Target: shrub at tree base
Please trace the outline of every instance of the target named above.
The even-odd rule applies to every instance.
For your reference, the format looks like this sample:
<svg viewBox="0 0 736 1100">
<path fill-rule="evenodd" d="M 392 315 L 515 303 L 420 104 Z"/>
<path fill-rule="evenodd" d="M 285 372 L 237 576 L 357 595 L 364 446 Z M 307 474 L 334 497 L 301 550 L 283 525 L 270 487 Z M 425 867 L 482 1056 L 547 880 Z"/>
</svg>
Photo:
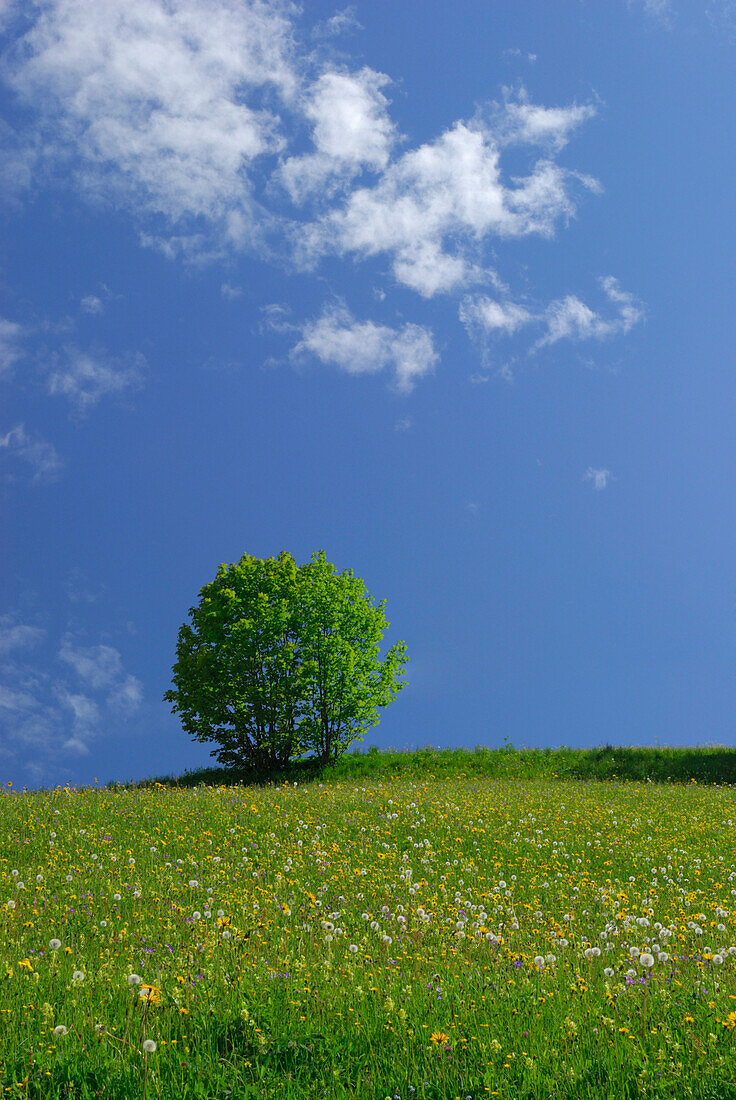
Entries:
<svg viewBox="0 0 736 1100">
<path fill-rule="evenodd" d="M 237 563 L 220 565 L 214 580 L 201 589 L 199 603 L 189 611 L 190 621 L 180 627 L 172 688 L 164 696 L 181 719 L 184 730 L 199 742 L 215 742 L 220 746 L 211 753 L 222 764 L 266 773 L 285 767 L 293 758 L 312 752 L 323 764 L 334 760 L 378 721 L 378 709 L 387 706 L 405 683 L 398 678 L 407 659 L 405 643 L 397 641 L 380 661 L 380 641 L 388 624 L 384 614 L 385 600 L 376 606 L 361 581 L 350 569 L 338 575 L 321 550 L 300 567 L 286 551 L 276 558 L 260 559 L 245 555 Z"/>
</svg>

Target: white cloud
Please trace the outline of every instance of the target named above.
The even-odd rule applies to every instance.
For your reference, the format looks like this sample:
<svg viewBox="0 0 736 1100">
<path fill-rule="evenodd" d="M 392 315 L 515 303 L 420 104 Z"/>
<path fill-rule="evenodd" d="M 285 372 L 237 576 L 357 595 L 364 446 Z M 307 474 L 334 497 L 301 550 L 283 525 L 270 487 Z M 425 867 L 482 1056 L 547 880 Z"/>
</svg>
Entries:
<svg viewBox="0 0 736 1100">
<path fill-rule="evenodd" d="M 596 108 L 591 105 L 573 105 L 565 107 L 546 107 L 529 102 L 526 91 L 522 88 L 516 95 L 516 101 L 511 96 L 510 90 L 506 89 L 504 103 L 492 112 L 490 124 L 500 145 L 525 144 L 544 146 L 558 152 L 566 145 L 573 130 L 596 115 Z"/>
<path fill-rule="evenodd" d="M 32 750 L 38 762 L 42 757 L 45 767 L 55 767 L 61 753 L 70 751 L 87 754 L 89 741 L 105 730 L 102 721 L 103 706 L 107 712 L 106 726 L 116 719 L 123 721 L 131 717 L 141 705 L 143 694 L 140 681 L 125 671 L 119 651 L 110 645 L 81 646 L 71 633 L 61 639 L 57 657 L 74 675 L 51 676 L 38 670 L 27 660 L 6 661 L 1 668 L 5 682 L 0 685 L 0 741 L 7 756 L 19 760 Z M 36 643 L 44 633 L 36 628 L 18 625 L 13 615 L 0 616 L 0 652 L 19 649 Z"/>
<path fill-rule="evenodd" d="M 11 711 L 26 711 L 34 709 L 36 705 L 36 701 L 34 697 L 26 692 L 14 690 L 0 684 L 0 710 Z"/>
<path fill-rule="evenodd" d="M 16 649 L 31 648 L 43 639 L 46 633 L 43 629 L 22 624 L 13 624 L 9 616 L 1 616 L 0 621 L 0 654 L 4 654 Z"/>
<path fill-rule="evenodd" d="M 387 262 L 396 282 L 427 298 L 495 281 L 487 259 L 488 243 L 536 234 L 550 238 L 576 211 L 580 190 L 601 190 L 595 179 L 560 166 L 554 159 L 577 129 L 596 114 L 594 105 L 545 106 L 531 103 L 525 90 L 504 90 L 502 102 L 413 149 L 402 151 L 386 93 L 389 77 L 368 67 L 324 65 L 331 46 L 320 45 L 310 52 L 296 40 L 297 6 L 284 0 L 35 0 L 25 21 L 34 21 L 5 61 L 5 81 L 36 114 L 23 147 L 11 130 L 0 131 L 10 151 L 7 172 L 27 180 L 31 164 L 51 165 L 50 177 L 63 176 L 95 198 L 119 204 L 148 220 L 139 226 L 141 243 L 177 260 L 215 262 L 245 248 L 283 262 L 285 249 L 306 269 L 329 255 Z M 299 348 L 354 374 L 391 366 L 405 391 L 436 362 L 431 333 L 416 324 L 395 329 L 327 314 L 302 328 Z M 546 326 L 538 348 L 564 338 L 601 337 L 627 331 L 642 315 L 612 280 L 604 290 L 617 315 L 609 320 L 572 295 L 552 303 L 541 316 L 508 299 L 465 299 L 460 320 L 477 332 L 511 335 L 533 322 Z M 141 385 L 143 358 L 121 360 L 71 349 L 49 371 L 48 392 L 66 396 L 81 415 L 107 395 Z M 325 39 L 359 26 L 350 6 L 315 27 L 315 37 Z M 0 371 L 17 357 L 17 332 L 0 327 Z M 81 311 L 96 315 L 104 309 L 104 297 L 90 293 L 80 300 Z M 295 204 L 311 203 L 288 220 L 283 212 L 283 187 Z M 525 167 L 509 176 L 503 156 L 518 156 L 526 152 Z M 306 123 L 311 143 L 307 151 L 294 151 Z M 222 282 L 223 297 L 235 298 L 241 289 Z M 642 0 L 651 9 L 664 7 L 664 0 Z"/>
<path fill-rule="evenodd" d="M 129 716 L 137 710 L 143 699 L 142 683 L 135 677 L 125 673 L 120 653 L 116 648 L 103 644 L 86 648 L 75 644 L 71 635 L 65 635 L 60 646 L 58 657 L 73 669 L 88 691 L 106 692 L 106 704 L 109 709 L 123 716 Z"/>
<path fill-rule="evenodd" d="M 364 168 L 379 171 L 386 167 L 392 147 L 396 139 L 396 128 L 388 114 L 388 101 L 380 89 L 390 82 L 388 77 L 367 67 L 356 73 L 325 72 L 305 95 L 302 106 L 303 113 L 313 124 L 312 139 L 316 152 L 288 158 L 281 167 L 280 179 L 294 202 L 300 202 L 316 191 L 332 193 L 336 187 L 347 182 Z"/>
<path fill-rule="evenodd" d="M 64 750 L 74 752 L 80 755 L 89 755 L 90 750 L 86 744 L 79 738 L 75 736 L 68 739 L 63 743 Z"/>
<path fill-rule="evenodd" d="M 629 332 L 633 326 L 645 318 L 644 310 L 631 293 L 623 291 L 615 277 L 607 276 L 598 280 L 605 296 L 615 309 L 614 316 L 607 316 L 595 311 L 574 295 L 555 300 L 542 310 L 533 311 L 516 303 L 491 299 L 487 297 L 467 297 L 460 305 L 459 318 L 469 331 L 484 336 L 496 335 L 511 336 L 524 326 L 544 324 L 546 331 L 534 346 L 533 350 L 553 344 L 562 339 L 582 340 L 594 338 L 600 340 Z"/>
<path fill-rule="evenodd" d="M 94 700 L 83 694 L 60 690 L 59 695 L 60 703 L 71 711 L 75 732 L 80 732 L 88 734 L 99 724 L 100 718 L 99 708 Z"/>
<path fill-rule="evenodd" d="M 23 38 L 7 73 L 12 86 L 28 103 L 43 111 L 43 136 L 59 152 L 76 151 L 84 164 L 78 176 L 93 192 L 165 215 L 173 222 L 192 215 L 220 219 L 234 209 L 249 217 L 252 205 L 247 170 L 257 157 L 277 151 L 283 145 L 278 115 L 267 103 L 270 94 L 289 100 L 298 84 L 292 59 L 290 4 L 272 0 L 104 0 L 46 0 L 35 24 Z"/>
<path fill-rule="evenodd" d="M 105 396 L 139 388 L 142 384 L 145 359 L 141 354 L 122 359 L 89 354 L 69 347 L 65 352 L 63 364 L 51 372 L 48 379 L 48 392 L 52 395 L 61 395 L 67 398 L 81 416 L 95 405 Z"/>
<path fill-rule="evenodd" d="M 123 672 L 121 656 L 118 650 L 110 646 L 102 645 L 91 647 L 80 647 L 73 644 L 71 637 L 67 635 L 63 639 L 58 655 L 61 660 L 72 667 L 79 677 L 91 689 L 109 688 L 122 677 Z"/>
<path fill-rule="evenodd" d="M 19 324 L 0 317 L 0 375 L 9 374 L 14 364 L 21 356 L 20 343 L 24 334 L 23 327 Z"/>
<path fill-rule="evenodd" d="M 512 302 L 501 302 L 484 297 L 474 299 L 468 298 L 459 307 L 459 318 L 466 327 L 477 327 L 486 332 L 500 332 L 506 335 L 511 335 L 521 327 L 534 320 L 534 314 L 530 313 L 526 308 Z"/>
<path fill-rule="evenodd" d="M 129 675 L 108 695 L 107 704 L 110 709 L 121 714 L 128 716 L 136 712 L 142 703 L 143 697 L 142 685 L 136 677 Z"/>
<path fill-rule="evenodd" d="M 602 468 L 597 468 L 589 467 L 586 472 L 585 476 L 585 480 L 592 482 L 593 488 L 597 491 L 601 491 L 606 488 L 611 477 L 611 473 L 608 469 Z"/>
<path fill-rule="evenodd" d="M 488 275 L 471 258 L 489 234 L 508 239 L 536 233 L 552 237 L 558 220 L 571 217 L 576 209 L 570 188 L 574 179 L 591 188 L 595 182 L 565 170 L 548 159 L 538 160 L 526 177 L 515 178 L 511 187 L 502 181 L 499 144 L 494 133 L 478 123 L 458 122 L 434 141 L 408 152 L 388 166 L 375 187 L 355 189 L 343 204 L 306 230 L 302 242 L 305 262 L 332 251 L 366 257 L 389 254 L 396 279 L 426 297 L 455 290 Z"/>
<path fill-rule="evenodd" d="M 602 339 L 616 335 L 628 333 L 633 326 L 644 318 L 644 312 L 630 293 L 621 290 L 616 279 L 610 276 L 599 280 L 603 290 L 610 302 L 618 308 L 618 315 L 609 319 L 594 311 L 574 295 L 552 302 L 545 311 L 546 333 L 535 346 L 540 347 L 552 344 L 563 338 L 574 339 Z"/>
<path fill-rule="evenodd" d="M 221 293 L 224 298 L 229 301 L 233 301 L 242 296 L 243 291 L 241 287 L 226 282 L 221 283 Z"/>
<path fill-rule="evenodd" d="M 63 463 L 53 446 L 39 437 L 32 437 L 25 431 L 25 426 L 21 423 L 12 428 L 5 436 L 0 436 L 0 451 L 5 450 L 10 457 L 16 458 L 30 466 L 32 473 L 32 482 L 37 484 L 54 482 L 60 474 Z"/>
<path fill-rule="evenodd" d="M 94 315 L 98 315 L 104 313 L 104 303 L 97 295 L 86 295 L 80 301 L 80 307 L 83 312 Z"/>
<path fill-rule="evenodd" d="M 292 349 L 291 358 L 300 358 L 307 352 L 325 363 L 351 374 L 377 373 L 387 368 L 394 370 L 396 389 L 406 394 L 413 389 L 416 380 L 432 370 L 438 359 L 430 330 L 413 324 L 405 324 L 400 330 L 370 322 L 357 322 L 343 305 L 336 305 L 325 309 L 321 318 L 302 327 L 302 340 Z"/>
<path fill-rule="evenodd" d="M 357 19 L 355 7 L 351 5 L 337 12 L 330 18 L 316 25 L 311 33 L 314 38 L 331 38 L 355 30 L 361 30 L 362 26 Z"/>
</svg>

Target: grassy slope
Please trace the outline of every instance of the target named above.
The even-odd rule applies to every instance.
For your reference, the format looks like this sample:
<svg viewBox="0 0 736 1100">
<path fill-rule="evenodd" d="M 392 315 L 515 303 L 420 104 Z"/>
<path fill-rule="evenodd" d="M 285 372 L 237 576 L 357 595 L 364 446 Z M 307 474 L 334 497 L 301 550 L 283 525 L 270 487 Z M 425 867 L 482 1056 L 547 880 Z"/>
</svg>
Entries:
<svg viewBox="0 0 736 1100">
<path fill-rule="evenodd" d="M 401 776 L 418 778 L 464 776 L 636 781 L 730 784 L 736 783 L 736 749 L 719 746 L 695 748 L 623 747 L 606 746 L 596 749 L 515 749 L 510 745 L 500 750 L 478 747 L 474 750 L 425 748 L 417 751 L 380 751 L 372 746 L 367 752 L 350 752 L 328 767 L 321 767 L 309 759 L 298 760 L 287 770 L 272 776 L 261 776 L 219 768 L 205 768 L 186 772 L 181 777 L 157 776 L 134 785 L 196 786 L 202 784 L 262 783 L 272 781 L 306 782 L 311 780 Z"/>
</svg>

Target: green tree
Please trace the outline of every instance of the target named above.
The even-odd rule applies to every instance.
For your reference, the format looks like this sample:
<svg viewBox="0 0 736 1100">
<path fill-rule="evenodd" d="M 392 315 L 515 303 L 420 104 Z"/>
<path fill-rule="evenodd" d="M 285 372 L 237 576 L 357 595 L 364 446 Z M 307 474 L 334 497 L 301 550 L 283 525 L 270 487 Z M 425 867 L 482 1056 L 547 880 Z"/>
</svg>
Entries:
<svg viewBox="0 0 736 1100">
<path fill-rule="evenodd" d="M 321 550 L 300 567 L 288 553 L 264 560 L 244 555 L 238 563 L 220 565 L 214 580 L 200 589 L 200 602 L 189 610 L 190 621 L 180 627 L 172 679 L 175 686 L 164 695 L 181 719 L 184 730 L 196 740 L 220 745 L 211 754 L 226 766 L 249 765 L 267 772 L 308 751 L 324 762 L 334 759 L 378 720 L 378 709 L 387 705 L 404 685 L 398 677 L 407 659 L 405 643 L 397 642 L 380 662 L 380 641 L 387 624 L 384 613 L 385 600 L 376 607 L 362 581 L 349 570 L 338 575 Z"/>
</svg>

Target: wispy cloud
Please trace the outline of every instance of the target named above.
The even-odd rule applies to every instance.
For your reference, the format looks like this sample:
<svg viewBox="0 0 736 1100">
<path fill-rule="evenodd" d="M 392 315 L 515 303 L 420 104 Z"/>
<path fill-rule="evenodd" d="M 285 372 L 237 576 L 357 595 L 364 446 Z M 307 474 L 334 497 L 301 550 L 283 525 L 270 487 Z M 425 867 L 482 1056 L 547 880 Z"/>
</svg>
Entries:
<svg viewBox="0 0 736 1100">
<path fill-rule="evenodd" d="M 603 468 L 598 468 L 588 467 L 584 476 L 585 480 L 589 481 L 597 492 L 606 489 L 608 483 L 612 476 L 610 470 Z"/>
<path fill-rule="evenodd" d="M 504 103 L 494 105 L 489 115 L 489 123 L 499 145 L 538 145 L 558 153 L 568 142 L 574 130 L 596 115 L 596 108 L 591 104 L 574 104 L 563 107 L 548 107 L 530 102 L 526 91 L 523 87 L 517 92 L 504 88 Z"/>
<path fill-rule="evenodd" d="M 48 379 L 48 392 L 52 395 L 60 395 L 66 397 L 78 415 L 84 415 L 104 397 L 123 393 L 140 388 L 143 383 L 145 359 L 141 354 L 124 357 L 110 357 L 103 354 L 91 354 L 70 346 L 63 354 L 61 363 L 50 372 Z"/>
<path fill-rule="evenodd" d="M 80 307 L 83 312 L 93 315 L 98 315 L 104 313 L 104 304 L 101 298 L 95 295 L 86 295 L 80 301 Z"/>
<path fill-rule="evenodd" d="M 107 705 L 110 710 L 125 716 L 134 714 L 141 705 L 143 698 L 142 685 L 136 677 L 129 675 L 113 689 L 107 699 Z"/>
<path fill-rule="evenodd" d="M 28 650 L 45 636 L 45 631 L 19 623 L 13 615 L 0 617 L 0 653 L 11 653 L 15 659 L 5 661 L 1 670 L 4 682 L 0 683 L 0 732 L 6 756 L 22 760 L 30 748 L 46 768 L 54 768 L 68 753 L 87 754 L 92 741 L 101 735 L 111 722 L 127 720 L 139 710 L 144 699 L 141 682 L 125 670 L 120 652 L 110 644 L 84 645 L 71 633 L 64 635 L 59 643 L 57 654 L 62 671 L 46 673 L 37 669 Z"/>
<path fill-rule="evenodd" d="M 315 25 L 312 32 L 312 37 L 317 39 L 324 38 L 333 38 L 349 32 L 362 29 L 362 25 L 358 21 L 355 7 L 351 5 L 338 11 L 331 17 Z"/>
<path fill-rule="evenodd" d="M 485 296 L 468 297 L 460 304 L 459 317 L 470 333 L 486 337 L 495 335 L 508 337 L 527 326 L 543 326 L 543 333 L 530 350 L 535 351 L 564 339 L 573 340 L 604 339 L 626 334 L 645 317 L 644 309 L 631 293 L 624 291 L 613 275 L 598 279 L 604 297 L 614 312 L 607 315 L 593 309 L 573 294 L 554 300 L 542 309 L 534 309 L 506 300 L 491 299 Z"/>
<path fill-rule="evenodd" d="M 38 436 L 33 436 L 26 432 L 24 424 L 20 423 L 13 428 L 4 436 L 0 436 L 0 458 L 4 452 L 8 459 L 18 461 L 30 468 L 31 483 L 38 484 L 51 483 L 59 477 L 63 466 L 63 462 L 52 445 Z M 9 479 L 14 480 L 12 473 Z"/>
<path fill-rule="evenodd" d="M 537 347 L 542 347 L 556 342 L 561 339 L 604 339 L 615 335 L 628 333 L 633 326 L 644 318 L 644 311 L 631 294 L 622 290 L 614 277 L 608 276 L 599 281 L 607 298 L 617 309 L 617 316 L 605 317 L 593 310 L 572 294 L 550 304 L 545 313 L 547 332 L 538 342 Z"/>
<path fill-rule="evenodd" d="M 62 640 L 58 655 L 60 660 L 73 668 L 79 679 L 93 689 L 108 688 L 121 678 L 122 672 L 122 660 L 118 650 L 108 645 L 100 645 L 92 647 L 81 647 L 74 644 L 71 636 L 66 635 Z"/>
<path fill-rule="evenodd" d="M 397 391 L 405 393 L 410 392 L 418 379 L 432 370 L 438 359 L 431 331 L 418 325 L 408 324 L 396 329 L 369 321 L 357 322 L 344 305 L 340 304 L 326 308 L 317 320 L 306 325 L 301 330 L 302 338 L 290 353 L 293 360 L 309 354 L 326 364 L 351 374 L 377 373 L 387 368 L 393 371 Z"/>
<path fill-rule="evenodd" d="M 36 702 L 33 696 L 26 692 L 19 691 L 8 688 L 0 684 L 0 709 L 9 712 L 19 712 L 32 710 L 36 707 Z"/>
<path fill-rule="evenodd" d="M 21 342 L 24 335 L 24 328 L 19 324 L 4 318 L 0 318 L 0 377 L 10 374 L 11 370 L 22 354 Z"/>
<path fill-rule="evenodd" d="M 14 622 L 11 616 L 0 616 L 0 655 L 6 654 L 13 650 L 31 648 L 38 644 L 45 636 L 45 630 L 25 624 Z"/>
<path fill-rule="evenodd" d="M 484 297 L 473 299 L 469 298 L 462 302 L 459 309 L 459 318 L 467 328 L 478 328 L 487 333 L 496 332 L 506 335 L 512 334 L 535 319 L 534 315 L 524 307 L 512 302 L 495 300 Z"/>
</svg>

